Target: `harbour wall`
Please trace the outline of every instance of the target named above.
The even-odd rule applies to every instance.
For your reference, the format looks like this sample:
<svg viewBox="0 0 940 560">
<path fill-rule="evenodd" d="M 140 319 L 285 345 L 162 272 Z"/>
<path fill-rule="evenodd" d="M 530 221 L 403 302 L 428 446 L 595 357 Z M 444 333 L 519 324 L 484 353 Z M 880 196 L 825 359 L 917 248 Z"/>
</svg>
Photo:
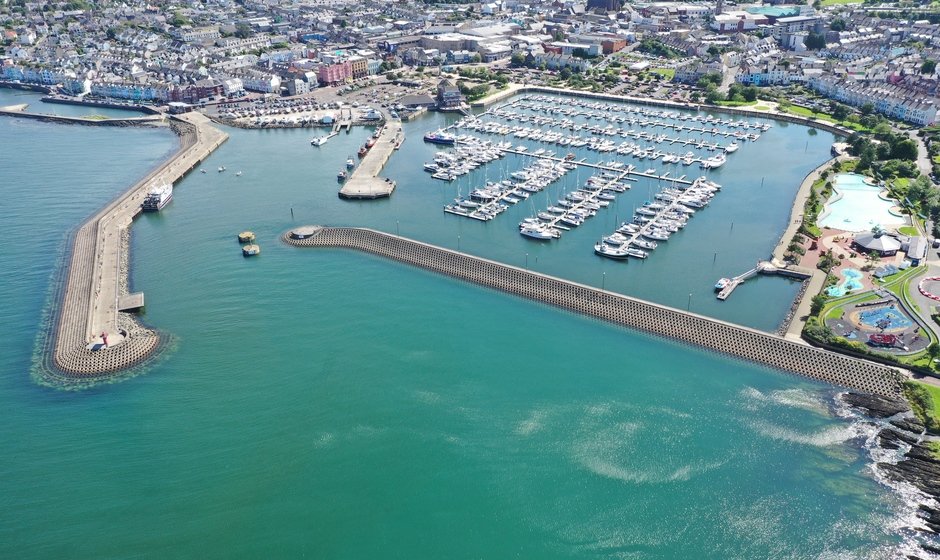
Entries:
<svg viewBox="0 0 940 560">
<path fill-rule="evenodd" d="M 62 383 L 102 379 L 125 371 L 152 356 L 163 344 L 160 334 L 142 325 L 133 316 L 118 311 L 117 301 L 126 289 L 129 267 L 125 257 L 128 238 L 128 229 L 151 185 L 167 182 L 174 183 L 193 169 L 227 139 L 228 135 L 212 126 L 202 114 L 170 119 L 171 126 L 180 138 L 180 149 L 170 158 L 92 216 L 77 229 L 70 239 L 70 252 L 60 280 L 56 284 L 54 297 L 57 302 L 51 324 L 51 332 L 43 348 L 43 360 L 38 374 L 45 382 Z M 107 332 L 112 345 L 93 349 L 88 346 L 99 343 L 100 332 Z"/>
<path fill-rule="evenodd" d="M 48 94 L 52 92 L 51 88 L 45 86 L 33 84 L 27 84 L 15 82 L 4 81 L 0 81 L 0 88 L 13 89 L 24 91 L 28 91 Z"/>
<path fill-rule="evenodd" d="M 41 97 L 41 101 L 47 103 L 80 106 L 105 108 L 139 112 L 146 114 L 161 114 L 161 111 L 154 107 L 146 105 L 138 105 L 115 103 L 82 99 L 58 97 L 54 96 Z"/>
<path fill-rule="evenodd" d="M 296 229 L 283 235 L 284 242 L 299 247 L 335 247 L 359 250 L 550 305 L 656 335 L 666 337 L 787 372 L 868 393 L 895 397 L 900 394 L 902 375 L 897 369 L 787 340 L 782 337 L 530 271 L 370 229 L 333 227 L 309 227 Z"/>
<path fill-rule="evenodd" d="M 117 118 L 94 119 L 83 117 L 73 117 L 47 114 L 33 113 L 0 109 L 0 116 L 6 116 L 36 120 L 46 122 L 50 122 L 64 124 L 75 124 L 99 126 L 127 126 L 158 125 L 164 122 L 162 117 L 154 115 L 139 117 Z"/>
</svg>

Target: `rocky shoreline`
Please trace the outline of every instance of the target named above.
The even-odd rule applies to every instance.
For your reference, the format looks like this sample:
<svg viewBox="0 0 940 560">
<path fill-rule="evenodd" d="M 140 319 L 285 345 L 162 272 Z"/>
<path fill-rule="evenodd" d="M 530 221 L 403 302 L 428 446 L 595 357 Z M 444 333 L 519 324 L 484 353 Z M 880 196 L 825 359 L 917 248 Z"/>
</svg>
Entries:
<svg viewBox="0 0 940 560">
<path fill-rule="evenodd" d="M 896 462 L 877 462 L 876 467 L 889 481 L 909 484 L 919 490 L 928 498 L 918 505 L 918 514 L 923 523 L 922 531 L 940 535 L 940 459 L 936 458 L 928 444 L 931 440 L 927 439 L 924 426 L 911 412 L 909 404 L 904 399 L 892 399 L 880 396 L 856 393 L 847 393 L 841 396 L 843 401 L 873 419 L 885 421 L 877 437 L 877 444 L 882 450 L 906 450 L 902 459 Z M 940 555 L 940 547 L 921 542 L 919 547 L 932 555 Z M 912 559 L 921 556 L 907 556 Z"/>
</svg>

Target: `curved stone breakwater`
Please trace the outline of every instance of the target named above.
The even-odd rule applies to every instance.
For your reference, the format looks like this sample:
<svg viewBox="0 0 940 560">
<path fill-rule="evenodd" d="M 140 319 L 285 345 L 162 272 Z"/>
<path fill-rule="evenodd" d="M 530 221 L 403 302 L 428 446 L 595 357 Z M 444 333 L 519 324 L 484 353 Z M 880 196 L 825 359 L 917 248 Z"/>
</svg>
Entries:
<svg viewBox="0 0 940 560">
<path fill-rule="evenodd" d="M 360 250 L 544 303 L 620 325 L 676 340 L 774 368 L 864 392 L 893 398 L 899 396 L 902 374 L 893 368 L 786 340 L 782 337 L 530 271 L 378 231 L 361 228 L 306 226 L 286 232 L 282 238 L 286 243 L 300 247 L 334 247 Z"/>
<path fill-rule="evenodd" d="M 227 134 L 211 126 L 210 121 L 201 115 L 192 113 L 171 120 L 170 126 L 180 136 L 180 148 L 173 156 L 95 214 L 79 227 L 72 238 L 69 260 L 57 297 L 59 304 L 55 311 L 51 337 L 51 354 L 44 357 L 41 375 L 55 380 L 95 379 L 118 373 L 140 363 L 161 346 L 160 334 L 143 326 L 131 315 L 119 312 L 118 299 L 127 292 L 128 265 L 126 256 L 129 239 L 129 228 L 150 188 L 156 185 L 175 182 L 197 165 L 228 138 Z M 102 332 L 108 337 L 108 346 L 103 345 Z"/>
</svg>

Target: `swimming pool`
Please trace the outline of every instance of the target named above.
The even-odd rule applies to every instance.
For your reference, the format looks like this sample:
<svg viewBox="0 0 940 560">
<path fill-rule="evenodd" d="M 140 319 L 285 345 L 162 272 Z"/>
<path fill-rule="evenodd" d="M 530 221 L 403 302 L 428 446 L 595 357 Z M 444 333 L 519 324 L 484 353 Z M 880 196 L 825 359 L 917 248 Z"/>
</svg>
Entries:
<svg viewBox="0 0 940 560">
<path fill-rule="evenodd" d="M 876 328 L 884 330 L 892 330 L 905 329 L 912 326 L 913 323 L 906 315 L 899 311 L 893 306 L 885 306 L 861 312 L 859 315 L 859 322 L 870 328 Z"/>
<path fill-rule="evenodd" d="M 819 226 L 854 232 L 867 231 L 878 225 L 884 228 L 907 225 L 906 219 L 891 213 L 889 209 L 897 204 L 893 201 L 882 200 L 878 195 L 882 188 L 865 183 L 865 176 L 852 173 L 841 173 L 836 175 L 833 180 L 834 191 L 842 198 L 828 203 L 819 222 Z"/>
<path fill-rule="evenodd" d="M 863 275 L 859 270 L 848 268 L 842 271 L 841 273 L 844 279 L 840 284 L 827 288 L 827 294 L 832 297 L 839 297 L 843 296 L 850 291 L 858 290 L 862 288 L 863 286 L 860 280 Z"/>
</svg>

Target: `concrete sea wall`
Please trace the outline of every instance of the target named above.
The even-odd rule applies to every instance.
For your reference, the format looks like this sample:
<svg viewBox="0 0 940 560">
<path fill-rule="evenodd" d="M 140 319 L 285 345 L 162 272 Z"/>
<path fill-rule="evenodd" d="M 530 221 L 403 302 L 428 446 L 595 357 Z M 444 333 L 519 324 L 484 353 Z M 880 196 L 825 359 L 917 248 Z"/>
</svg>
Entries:
<svg viewBox="0 0 940 560">
<path fill-rule="evenodd" d="M 313 226 L 294 230 L 283 235 L 284 242 L 301 247 L 334 247 L 356 249 L 544 303 L 627 327 L 662 336 L 788 372 L 864 392 L 895 397 L 900 393 L 901 373 L 893 368 L 790 341 L 778 336 L 530 271 L 369 229 Z"/>
</svg>

